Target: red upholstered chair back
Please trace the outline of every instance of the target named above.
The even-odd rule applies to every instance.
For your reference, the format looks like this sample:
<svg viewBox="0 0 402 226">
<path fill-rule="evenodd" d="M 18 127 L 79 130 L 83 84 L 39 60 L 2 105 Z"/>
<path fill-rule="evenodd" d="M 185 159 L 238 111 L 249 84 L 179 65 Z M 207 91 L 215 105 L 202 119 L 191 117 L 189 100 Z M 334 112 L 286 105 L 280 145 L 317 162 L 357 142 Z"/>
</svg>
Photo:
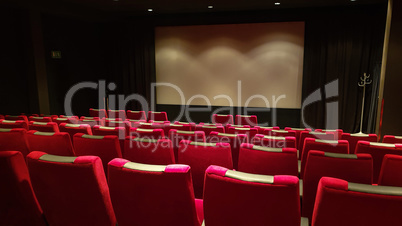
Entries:
<svg viewBox="0 0 402 226">
<path fill-rule="evenodd" d="M 296 138 L 294 137 L 285 137 L 271 136 L 260 134 L 256 134 L 252 142 L 257 145 L 266 147 L 279 148 L 296 148 Z"/>
<path fill-rule="evenodd" d="M 42 132 L 60 132 L 57 123 L 53 122 L 41 122 L 31 121 L 29 124 L 29 130 L 34 130 Z"/>
<path fill-rule="evenodd" d="M 5 118 L 5 120 L 15 121 L 19 121 L 21 120 L 28 124 L 29 120 L 28 122 L 28 117 L 25 115 L 11 116 L 13 115 L 6 115 Z"/>
<path fill-rule="evenodd" d="M 0 179 L 2 184 L 0 187 L 0 213 L 1 225 L 31 225 L 44 226 L 46 225 L 42 210 L 35 196 L 24 157 L 21 152 L 15 151 L 0 151 Z"/>
<path fill-rule="evenodd" d="M 165 124 L 164 123 L 163 131 L 164 129 L 164 134 L 167 136 L 168 135 L 170 130 L 173 129 L 183 131 L 192 131 L 191 127 L 190 125 L 178 124 L 173 124 L 169 122 Z"/>
<path fill-rule="evenodd" d="M 246 143 L 242 143 L 240 148 L 238 168 L 239 171 L 248 173 L 268 175 L 289 175 L 298 176 L 298 167 L 297 150 L 294 148 L 274 148 L 264 147 Z"/>
<path fill-rule="evenodd" d="M 175 121 L 174 124 L 179 125 L 183 125 L 191 127 L 191 130 L 189 131 L 195 131 L 196 125 L 194 122 L 185 122 Z"/>
<path fill-rule="evenodd" d="M 267 127 L 259 126 L 255 126 L 252 128 L 256 128 L 258 132 L 258 134 L 263 134 L 265 129 L 278 130 L 280 130 L 280 127 L 277 126 L 273 127 Z"/>
<path fill-rule="evenodd" d="M 355 152 L 358 141 L 365 141 L 372 142 L 376 142 L 378 141 L 377 136 L 376 134 L 355 134 L 343 133 L 342 136 L 342 140 L 347 140 L 349 143 L 349 149 L 351 154 L 357 153 Z"/>
<path fill-rule="evenodd" d="M 299 158 L 300 159 L 302 155 L 301 154 L 304 147 L 304 143 L 306 138 L 313 138 L 323 140 L 335 140 L 335 136 L 334 133 L 327 133 L 315 132 L 305 131 L 301 131 L 300 136 L 299 145 L 299 149 L 298 149 L 300 153 Z"/>
<path fill-rule="evenodd" d="M 0 120 L 3 119 L 4 119 L 4 115 L 0 115 Z"/>
<path fill-rule="evenodd" d="M 148 121 L 144 120 L 140 120 L 126 119 L 127 120 L 125 121 L 130 123 L 130 127 L 136 127 L 133 125 L 140 123 L 145 123 Z"/>
<path fill-rule="evenodd" d="M 204 142 L 206 141 L 206 137 L 204 132 L 202 131 L 185 131 L 175 130 L 173 129 L 169 131 L 169 139 L 172 141 L 175 158 L 175 160 L 177 163 L 179 144 L 181 140 L 186 140 L 198 142 Z"/>
<path fill-rule="evenodd" d="M 131 127 L 131 123 L 127 121 L 121 121 L 109 120 L 105 120 L 104 125 L 107 127 L 124 127 L 126 132 L 126 135 L 128 135 Z"/>
<path fill-rule="evenodd" d="M 90 108 L 89 111 L 89 115 L 92 117 L 99 117 L 100 119 L 105 118 L 109 117 L 108 116 L 105 109 L 98 109 Z"/>
<path fill-rule="evenodd" d="M 380 225 L 400 225 L 402 221 L 402 214 L 399 213 L 402 208 L 402 188 L 397 187 L 375 186 L 348 182 L 344 180 L 325 177 L 319 182 L 312 222 L 312 226 L 333 226 Z"/>
<path fill-rule="evenodd" d="M 311 129 L 309 128 L 299 128 L 285 127 L 285 130 L 291 130 L 296 132 L 296 147 L 299 151 L 302 147 L 299 147 L 301 132 L 304 131 L 309 131 L 310 133 Z"/>
<path fill-rule="evenodd" d="M 228 133 L 230 127 L 243 128 L 252 128 L 248 125 L 240 125 L 230 124 L 226 124 L 225 127 L 225 132 Z M 198 124 L 201 125 L 207 125 L 209 124 L 200 123 Z M 212 126 L 219 125 L 217 124 L 210 124 Z"/>
<path fill-rule="evenodd" d="M 381 142 L 386 143 L 402 143 L 402 136 L 401 136 L 386 135 L 383 137 L 383 141 Z"/>
<path fill-rule="evenodd" d="M 278 130 L 266 129 L 268 130 L 264 130 L 263 134 L 266 135 L 270 136 L 283 137 L 295 137 L 296 139 L 296 132 L 291 130 Z"/>
<path fill-rule="evenodd" d="M 377 184 L 379 176 L 384 156 L 387 154 L 392 154 L 402 156 L 402 144 L 391 144 L 372 142 L 363 141 L 359 141 L 356 147 L 356 153 L 366 153 L 371 155 L 373 159 L 373 183 Z"/>
<path fill-rule="evenodd" d="M 123 121 L 126 120 L 127 116 L 126 118 L 126 114 L 125 110 L 108 110 L 108 118 L 119 118 L 123 120 Z"/>
<path fill-rule="evenodd" d="M 66 118 L 68 117 L 58 117 L 60 118 L 55 118 L 54 121 L 55 122 L 60 126 L 60 124 L 64 123 L 67 124 L 76 124 L 79 120 L 79 119 L 72 117 Z"/>
<path fill-rule="evenodd" d="M 208 137 L 208 142 L 213 143 L 229 143 L 231 147 L 232 159 L 233 164 L 233 168 L 236 169 L 238 168 L 239 151 L 242 143 L 247 143 L 249 142 L 248 137 L 246 134 L 231 134 L 225 133 L 211 132 L 209 138 Z"/>
<path fill-rule="evenodd" d="M 230 145 L 229 143 L 208 143 L 196 142 L 185 140 L 181 140 L 178 155 L 178 163 L 182 164 L 186 164 L 190 166 L 192 170 L 194 188 L 195 196 L 198 198 L 202 198 L 205 170 L 211 165 L 217 165 L 231 169 L 233 169 L 232 159 Z"/>
<path fill-rule="evenodd" d="M 134 138 L 126 137 L 125 143 L 124 158 L 135 162 L 147 164 L 164 165 L 170 164 L 174 164 L 175 162 L 173 147 L 172 141 L 168 139 L 160 139 L 138 138 Z"/>
<path fill-rule="evenodd" d="M 245 134 L 247 135 L 249 140 L 251 141 L 257 133 L 259 131 L 255 128 L 245 128 L 233 127 L 229 127 L 227 133 L 232 134 Z"/>
<path fill-rule="evenodd" d="M 186 165 L 152 165 L 136 163 L 123 159 L 114 159 L 109 164 L 109 180 L 110 192 L 119 225 L 139 225 L 158 226 L 162 225 L 193 226 L 199 226 L 202 219 L 198 220 L 191 178 L 190 167 Z"/>
<path fill-rule="evenodd" d="M 118 138 L 117 136 L 107 135 L 105 136 L 89 135 L 81 133 L 76 133 L 73 138 L 74 142 L 73 142 L 75 153 L 78 156 L 92 155 L 100 157 L 106 172 L 108 162 L 115 158 L 122 158 L 122 155 Z"/>
<path fill-rule="evenodd" d="M 31 130 L 27 132 L 26 138 L 29 145 L 30 151 L 39 151 L 44 152 L 50 154 L 64 156 L 74 156 L 75 154 L 69 134 L 64 132 L 57 133 L 49 132 L 40 132 Z"/>
<path fill-rule="evenodd" d="M 257 126 L 258 126 L 257 117 L 258 116 L 252 115 L 236 115 L 235 120 L 235 124 L 238 125 L 248 125 L 252 127 Z"/>
<path fill-rule="evenodd" d="M 342 138 L 343 130 L 341 129 L 315 129 L 316 132 L 323 132 L 330 133 L 334 133 L 335 137 L 336 141 L 337 140 Z"/>
<path fill-rule="evenodd" d="M 165 138 L 165 134 L 163 129 L 149 129 L 135 128 L 131 128 L 130 131 L 130 136 L 142 138 L 149 139 L 163 139 Z"/>
<path fill-rule="evenodd" d="M 43 117 L 33 116 L 29 116 L 29 121 L 32 122 L 30 121 L 39 122 L 52 122 L 52 121 L 51 117 Z"/>
<path fill-rule="evenodd" d="M 99 126 L 97 125 L 103 126 L 104 124 L 104 122 L 102 120 L 98 119 L 81 119 L 77 121 L 76 120 L 75 124 L 85 124 L 90 125 L 91 128 L 95 126 Z"/>
<path fill-rule="evenodd" d="M 145 111 L 137 111 L 127 110 L 127 119 L 138 120 L 145 120 L 145 121 L 147 120 L 146 116 Z"/>
<path fill-rule="evenodd" d="M 80 133 L 91 135 L 92 135 L 92 130 L 90 126 L 85 124 L 69 124 L 63 123 L 59 125 L 59 128 L 60 132 L 65 132 L 69 134 L 72 142 L 73 142 L 73 138 L 75 134 Z"/>
<path fill-rule="evenodd" d="M 322 177 L 332 177 L 346 180 L 350 182 L 369 184 L 372 185 L 372 157 L 367 154 L 360 154 L 356 155 L 352 154 L 339 154 L 320 151 L 310 151 L 307 160 L 307 162 L 303 179 L 303 189 L 302 212 L 302 216 L 307 217 L 311 220 L 313 211 L 318 183 Z"/>
<path fill-rule="evenodd" d="M 148 120 L 161 121 L 168 121 L 167 113 L 165 112 L 159 112 L 149 111 L 148 114 Z"/>
<path fill-rule="evenodd" d="M 307 160 L 308 155 L 311 150 L 315 150 L 333 153 L 345 154 L 349 154 L 349 146 L 347 141 L 343 140 L 324 140 L 312 138 L 306 138 L 304 144 L 301 154 L 301 168 L 300 177 L 303 178 L 304 174 L 305 167 Z"/>
<path fill-rule="evenodd" d="M 117 224 L 109 194 L 109 190 L 101 161 L 99 157 L 93 156 L 71 157 L 57 156 L 51 155 L 41 152 L 31 152 L 27 157 L 27 161 L 33 187 L 40 203 L 49 225 L 98 225 L 111 226 Z"/>
<path fill-rule="evenodd" d="M 9 151 L 11 150 L 16 151 L 20 151 L 25 157 L 29 152 L 29 148 L 26 136 L 26 130 L 21 128 L 14 128 L 16 129 L 10 128 L 0 128 L 0 152 L 3 151 Z"/>
<path fill-rule="evenodd" d="M 21 128 L 27 130 L 28 130 L 28 126 L 27 122 L 26 122 L 22 120 L 13 121 L 9 120 L 0 120 L 0 128 Z"/>
<path fill-rule="evenodd" d="M 212 131 L 213 132 L 224 133 L 225 131 L 224 127 L 222 126 L 215 126 L 201 125 L 197 125 L 196 127 L 196 131 L 204 131 L 206 137 L 208 137 Z"/>
<path fill-rule="evenodd" d="M 126 128 L 122 127 L 112 127 L 98 126 L 94 126 L 92 129 L 93 136 L 94 135 L 98 135 L 102 136 L 111 135 L 117 136 L 119 138 L 120 148 L 122 152 L 122 155 L 124 155 L 124 146 L 126 134 Z"/>
<path fill-rule="evenodd" d="M 217 166 L 210 166 L 206 172 L 204 198 L 204 209 L 205 225 L 213 226 L 232 225 L 270 225 L 293 226 L 300 225 L 299 179 L 294 176 L 272 176 L 251 174 L 229 170 L 223 167 Z"/>
<path fill-rule="evenodd" d="M 212 117 L 212 123 L 219 123 L 223 125 L 224 126 L 228 124 L 234 124 L 233 117 L 232 115 L 213 114 Z"/>
<path fill-rule="evenodd" d="M 402 156 L 394 155 L 390 154 L 386 154 L 383 159 L 382 165 L 378 181 L 378 185 L 391 186 L 395 186 L 402 187 Z"/>
</svg>

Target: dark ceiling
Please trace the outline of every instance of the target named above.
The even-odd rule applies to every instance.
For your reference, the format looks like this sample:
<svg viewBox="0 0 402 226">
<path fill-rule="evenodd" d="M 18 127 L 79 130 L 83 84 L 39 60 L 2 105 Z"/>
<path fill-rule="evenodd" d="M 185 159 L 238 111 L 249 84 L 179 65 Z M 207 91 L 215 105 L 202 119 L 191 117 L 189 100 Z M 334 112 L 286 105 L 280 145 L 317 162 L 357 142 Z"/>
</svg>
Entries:
<svg viewBox="0 0 402 226">
<path fill-rule="evenodd" d="M 154 14 L 187 13 L 210 12 L 233 11 L 246 11 L 263 10 L 279 8 L 295 8 L 318 7 L 348 6 L 381 3 L 386 3 L 388 0 L 357 0 L 353 1 L 349 0 L 236 0 L 238 1 L 230 0 L 4 0 L 20 6 L 31 7 L 44 8 L 48 9 L 64 7 L 73 9 L 97 11 L 100 12 L 126 12 L 132 14 Z M 153 9 L 153 12 L 148 12 L 149 7 Z M 275 2 L 281 2 L 279 6 L 275 5 Z M 214 7 L 211 9 L 207 8 L 210 4 Z"/>
</svg>

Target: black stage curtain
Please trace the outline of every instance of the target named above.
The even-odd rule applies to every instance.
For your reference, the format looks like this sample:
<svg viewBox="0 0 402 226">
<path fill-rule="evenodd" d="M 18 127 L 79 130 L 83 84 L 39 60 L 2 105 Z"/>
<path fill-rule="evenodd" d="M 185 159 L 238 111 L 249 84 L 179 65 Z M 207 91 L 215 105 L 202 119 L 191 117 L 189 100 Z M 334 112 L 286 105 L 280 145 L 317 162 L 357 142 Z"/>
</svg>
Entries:
<svg viewBox="0 0 402 226">
<path fill-rule="evenodd" d="M 304 121 L 313 128 L 339 127 L 346 132 L 359 132 L 360 118 L 363 89 L 358 86 L 358 82 L 363 73 L 371 74 L 372 83 L 366 87 L 363 127 L 363 132 L 370 133 L 375 131 L 376 110 L 378 102 L 378 88 L 381 70 L 381 66 L 386 13 L 386 5 L 362 7 L 362 9 L 340 10 L 336 15 L 322 13 L 319 17 L 315 16 L 306 20 L 304 65 L 303 80 L 303 100 L 319 88 L 322 95 L 322 101 L 318 101 L 303 109 Z M 339 91 L 338 97 L 326 97 L 325 85 L 338 79 Z M 332 108 L 327 111 L 327 103 L 339 102 L 338 119 L 339 117 L 338 127 L 330 121 L 336 119 Z M 327 117 L 331 125 L 326 125 Z"/>
</svg>

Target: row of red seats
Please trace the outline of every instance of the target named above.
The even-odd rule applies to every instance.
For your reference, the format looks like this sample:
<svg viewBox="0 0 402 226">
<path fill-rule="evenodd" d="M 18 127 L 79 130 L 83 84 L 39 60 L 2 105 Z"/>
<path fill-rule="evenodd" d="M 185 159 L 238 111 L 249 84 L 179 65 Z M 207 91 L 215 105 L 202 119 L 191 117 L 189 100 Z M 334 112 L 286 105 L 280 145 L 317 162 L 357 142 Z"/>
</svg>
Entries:
<svg viewBox="0 0 402 226">
<path fill-rule="evenodd" d="M 212 165 L 205 170 L 204 199 L 195 199 L 192 184 L 193 167 L 186 165 L 151 165 L 132 162 L 119 158 L 114 159 L 108 163 L 108 178 L 106 179 L 101 160 L 95 156 L 67 157 L 50 155 L 42 152 L 32 152 L 27 157 L 27 167 L 21 153 L 14 151 L 0 152 L 0 177 L 6 186 L 0 186 L 1 208 L 8 210 L 0 212 L 0 216 L 4 225 L 47 225 L 84 225 L 158 225 L 206 225 L 210 226 L 233 225 L 279 225 L 290 226 L 309 225 L 303 214 L 305 201 L 303 196 L 303 207 L 301 212 L 299 194 L 299 179 L 294 176 L 280 176 L 260 175 L 234 171 L 224 167 Z M 374 186 L 367 184 L 368 179 L 360 178 L 362 183 L 326 177 L 318 180 L 311 221 L 313 226 L 398 225 L 402 222 L 402 215 L 398 214 L 402 206 L 402 187 Z M 361 163 L 353 166 L 356 170 L 358 166 L 369 167 L 364 156 L 357 156 Z M 333 158 L 325 162 L 330 162 L 339 158 L 317 152 L 315 156 Z M 340 168 L 339 164 L 331 164 Z"/>
</svg>

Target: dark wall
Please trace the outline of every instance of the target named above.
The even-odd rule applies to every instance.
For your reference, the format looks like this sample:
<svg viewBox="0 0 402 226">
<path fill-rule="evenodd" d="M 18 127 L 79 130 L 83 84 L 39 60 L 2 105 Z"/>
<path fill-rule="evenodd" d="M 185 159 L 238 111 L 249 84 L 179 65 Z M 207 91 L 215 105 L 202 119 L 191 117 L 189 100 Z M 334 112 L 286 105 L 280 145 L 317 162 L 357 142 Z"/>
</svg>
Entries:
<svg viewBox="0 0 402 226">
<path fill-rule="evenodd" d="M 384 99 L 383 118 L 381 134 L 384 135 L 402 135 L 402 108 L 401 104 L 402 96 L 401 88 L 402 82 L 402 65 L 401 61 L 402 57 L 402 8 L 402 2 L 394 0 L 393 2 L 392 17 L 387 62 L 384 89 Z"/>
</svg>

